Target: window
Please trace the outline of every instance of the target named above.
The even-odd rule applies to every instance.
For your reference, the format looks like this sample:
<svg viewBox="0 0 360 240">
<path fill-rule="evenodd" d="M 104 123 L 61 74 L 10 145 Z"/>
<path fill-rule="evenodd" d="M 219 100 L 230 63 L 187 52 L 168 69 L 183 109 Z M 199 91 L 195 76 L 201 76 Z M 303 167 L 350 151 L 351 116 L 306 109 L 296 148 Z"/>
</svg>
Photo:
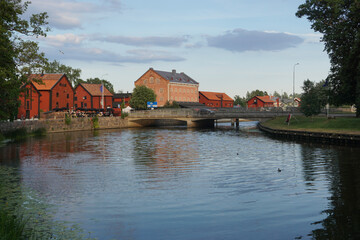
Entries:
<svg viewBox="0 0 360 240">
<path fill-rule="evenodd" d="M 160 101 L 164 101 L 164 98 L 162 97 L 160 97 Z"/>
<path fill-rule="evenodd" d="M 144 85 L 148 84 L 147 83 L 147 80 L 146 79 L 143 81 Z"/>
<path fill-rule="evenodd" d="M 87 108 L 87 103 L 84 103 L 84 107 Z"/>
<path fill-rule="evenodd" d="M 162 89 L 161 87 L 159 90 L 159 93 L 163 93 L 164 91 L 163 87 Z"/>
<path fill-rule="evenodd" d="M 27 109 L 30 109 L 30 101 L 27 101 Z"/>
<path fill-rule="evenodd" d="M 74 97 L 74 101 L 77 101 L 77 97 Z"/>
<path fill-rule="evenodd" d="M 59 108 L 59 104 L 60 103 L 56 102 L 56 108 Z"/>
<path fill-rule="evenodd" d="M 66 108 L 69 109 L 69 103 L 67 103 Z"/>
<path fill-rule="evenodd" d="M 69 94 L 67 94 L 67 98 L 69 99 Z"/>
<path fill-rule="evenodd" d="M 84 96 L 83 99 L 86 100 L 87 98 L 87 96 Z"/>
<path fill-rule="evenodd" d="M 75 109 L 77 109 L 77 104 L 73 105 L 75 106 Z"/>
<path fill-rule="evenodd" d="M 156 83 L 159 84 L 160 84 L 160 79 L 156 78 Z"/>
<path fill-rule="evenodd" d="M 59 93 L 57 91 L 56 96 L 57 97 L 59 97 Z"/>
<path fill-rule="evenodd" d="M 155 83 L 154 82 L 154 77 L 150 77 L 149 82 L 151 84 Z"/>
</svg>

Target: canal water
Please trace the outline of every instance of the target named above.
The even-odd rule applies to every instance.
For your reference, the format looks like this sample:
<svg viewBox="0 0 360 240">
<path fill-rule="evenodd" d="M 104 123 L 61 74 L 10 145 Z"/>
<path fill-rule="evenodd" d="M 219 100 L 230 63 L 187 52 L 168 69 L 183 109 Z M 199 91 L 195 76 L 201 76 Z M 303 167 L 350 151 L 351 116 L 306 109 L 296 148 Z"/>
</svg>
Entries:
<svg viewBox="0 0 360 240">
<path fill-rule="evenodd" d="M 41 211 L 53 212 L 45 221 L 62 221 L 69 225 L 74 224 L 85 232 L 86 237 L 101 239 L 254 239 L 360 239 L 360 149 L 356 148 L 283 141 L 272 139 L 255 129 L 245 128 L 255 123 L 246 123 L 238 130 L 225 123 L 214 129 L 188 129 L 180 127 L 166 128 L 130 129 L 92 132 L 79 132 L 52 134 L 42 138 L 32 138 L 20 143 L 8 144 L 0 147 L 0 166 L 3 170 L 10 169 L 17 174 L 21 191 L 27 191 L 25 195 L 31 199 L 38 198 L 45 204 Z M 0 174 L 2 184 L 6 183 L 10 174 Z"/>
</svg>

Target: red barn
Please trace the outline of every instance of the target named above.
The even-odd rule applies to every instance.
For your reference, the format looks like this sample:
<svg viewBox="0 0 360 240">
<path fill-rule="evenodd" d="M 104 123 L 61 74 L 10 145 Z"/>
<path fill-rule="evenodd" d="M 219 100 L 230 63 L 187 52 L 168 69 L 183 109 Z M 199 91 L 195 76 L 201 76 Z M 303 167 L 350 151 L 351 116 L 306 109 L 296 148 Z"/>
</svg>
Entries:
<svg viewBox="0 0 360 240">
<path fill-rule="evenodd" d="M 75 108 L 99 109 L 106 108 L 112 108 L 113 96 L 113 94 L 106 88 L 101 85 L 103 84 L 101 84 L 79 83 L 75 89 Z M 104 98 L 104 103 L 102 106 L 102 86 L 104 89 L 103 88 L 104 92 L 103 94 Z"/>
<path fill-rule="evenodd" d="M 206 106 L 213 107 L 225 107 L 232 108 L 234 104 L 234 100 L 224 93 L 212 92 L 199 91 L 199 102 L 206 105 Z"/>
<path fill-rule="evenodd" d="M 268 96 L 254 96 L 254 97 L 247 101 L 248 107 L 249 108 L 253 108 L 270 107 L 278 107 L 279 105 L 279 98 Z"/>
<path fill-rule="evenodd" d="M 28 83 L 22 86 L 21 88 L 22 90 L 19 97 L 20 102 L 20 106 L 18 109 L 18 113 L 17 118 L 21 119 L 25 118 L 29 119 L 35 117 L 39 117 L 40 115 L 40 97 L 41 95 L 39 91 L 37 90 L 32 82 L 28 82 Z"/>
<path fill-rule="evenodd" d="M 40 111 L 47 112 L 59 108 L 65 108 L 69 109 L 73 107 L 74 99 L 74 90 L 70 82 L 65 74 L 33 74 L 29 76 L 29 80 L 33 83 L 34 87 L 39 91 L 41 95 L 40 100 Z M 40 82 L 33 81 L 38 79 Z"/>
</svg>

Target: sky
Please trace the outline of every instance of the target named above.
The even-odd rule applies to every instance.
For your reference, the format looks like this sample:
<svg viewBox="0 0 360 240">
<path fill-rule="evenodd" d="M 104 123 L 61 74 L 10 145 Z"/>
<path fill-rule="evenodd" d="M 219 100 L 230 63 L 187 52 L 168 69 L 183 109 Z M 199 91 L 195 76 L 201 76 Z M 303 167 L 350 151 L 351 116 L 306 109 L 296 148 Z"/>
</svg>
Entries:
<svg viewBox="0 0 360 240">
<path fill-rule="evenodd" d="M 199 83 L 199 90 L 205 91 L 226 92 L 231 98 L 236 95 L 245 96 L 247 91 L 260 90 L 269 92 L 292 93 L 294 85 L 296 93 L 300 93 L 303 81 L 307 79 L 317 82 L 327 77 L 330 67 L 328 55 L 324 51 L 324 44 L 320 41 L 321 34 L 314 32 L 306 18 L 297 18 L 295 14 L 298 8 L 305 0 L 186 0 L 178 1 L 166 0 L 32 0 L 27 13 L 47 12 L 49 16 L 48 20 L 51 30 L 46 37 L 37 38 L 41 49 L 50 61 L 56 60 L 63 64 L 82 70 L 81 79 L 98 77 L 110 81 L 113 85 L 115 91 L 131 92 L 134 87 L 134 82 L 151 67 L 156 70 L 184 72 Z"/>
</svg>

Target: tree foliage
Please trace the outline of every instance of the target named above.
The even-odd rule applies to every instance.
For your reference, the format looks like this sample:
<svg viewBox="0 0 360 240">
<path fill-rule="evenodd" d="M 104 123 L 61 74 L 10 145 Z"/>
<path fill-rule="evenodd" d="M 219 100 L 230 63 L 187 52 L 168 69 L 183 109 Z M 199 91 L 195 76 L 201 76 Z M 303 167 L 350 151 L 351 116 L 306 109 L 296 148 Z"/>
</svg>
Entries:
<svg viewBox="0 0 360 240">
<path fill-rule="evenodd" d="M 0 84 L 0 88 L 3 89 L 0 93 L 0 120 L 12 120 L 16 117 L 19 104 L 18 98 L 20 93 L 20 88 L 27 80 L 27 75 L 31 73 L 37 73 L 47 61 L 43 53 L 39 53 L 39 48 L 36 42 L 29 40 L 24 40 L 24 36 L 34 37 L 45 36 L 49 29 L 43 27 L 47 25 L 47 13 L 34 14 L 30 16 L 29 21 L 22 18 L 26 11 L 30 2 L 22 3 L 22 0 L 0 0 Z"/>
<path fill-rule="evenodd" d="M 324 85 L 324 81 L 321 82 L 317 84 L 309 80 L 305 80 L 303 84 L 303 88 L 304 92 L 301 96 L 301 100 L 300 111 L 307 117 L 317 115 L 320 113 L 322 108 L 326 105 L 327 101 L 327 94 L 326 90 L 323 85 Z"/>
<path fill-rule="evenodd" d="M 253 97 L 256 96 L 266 96 L 268 95 L 267 91 L 262 91 L 257 89 L 253 91 L 250 91 L 252 92 L 247 91 L 246 96 L 247 101 Z"/>
<path fill-rule="evenodd" d="M 167 108 L 180 108 L 180 106 L 176 101 L 172 101 L 172 103 L 171 103 L 168 101 L 166 101 L 165 105 L 162 107 Z"/>
<path fill-rule="evenodd" d="M 130 106 L 136 109 L 144 110 L 147 109 L 147 102 L 152 102 L 156 101 L 156 95 L 154 91 L 153 90 L 142 85 L 143 86 L 136 86 L 133 91 L 131 100 L 130 101 Z"/>
<path fill-rule="evenodd" d="M 306 0 L 305 3 L 299 6 L 296 16 L 301 17 L 306 16 L 308 20 L 312 23 L 311 28 L 323 34 L 322 41 L 325 45 L 325 51 L 329 54 L 331 65 L 330 73 L 327 79 L 329 85 L 332 93 L 330 97 L 331 102 L 336 105 L 345 104 L 356 104 L 357 110 L 357 117 L 360 117 L 360 26 L 360 2 L 357 0 Z"/>
<path fill-rule="evenodd" d="M 247 102 L 246 99 L 246 98 L 238 96 L 240 95 L 235 95 L 234 98 L 234 106 L 239 105 L 242 107 L 246 107 Z"/>
<path fill-rule="evenodd" d="M 47 73 L 65 73 L 69 80 L 72 84 L 75 87 L 79 82 L 83 82 L 82 81 L 80 78 L 81 73 L 81 69 L 75 68 L 73 68 L 69 66 L 67 66 L 55 60 L 53 62 L 49 62 L 45 67 L 43 70 Z"/>
</svg>

